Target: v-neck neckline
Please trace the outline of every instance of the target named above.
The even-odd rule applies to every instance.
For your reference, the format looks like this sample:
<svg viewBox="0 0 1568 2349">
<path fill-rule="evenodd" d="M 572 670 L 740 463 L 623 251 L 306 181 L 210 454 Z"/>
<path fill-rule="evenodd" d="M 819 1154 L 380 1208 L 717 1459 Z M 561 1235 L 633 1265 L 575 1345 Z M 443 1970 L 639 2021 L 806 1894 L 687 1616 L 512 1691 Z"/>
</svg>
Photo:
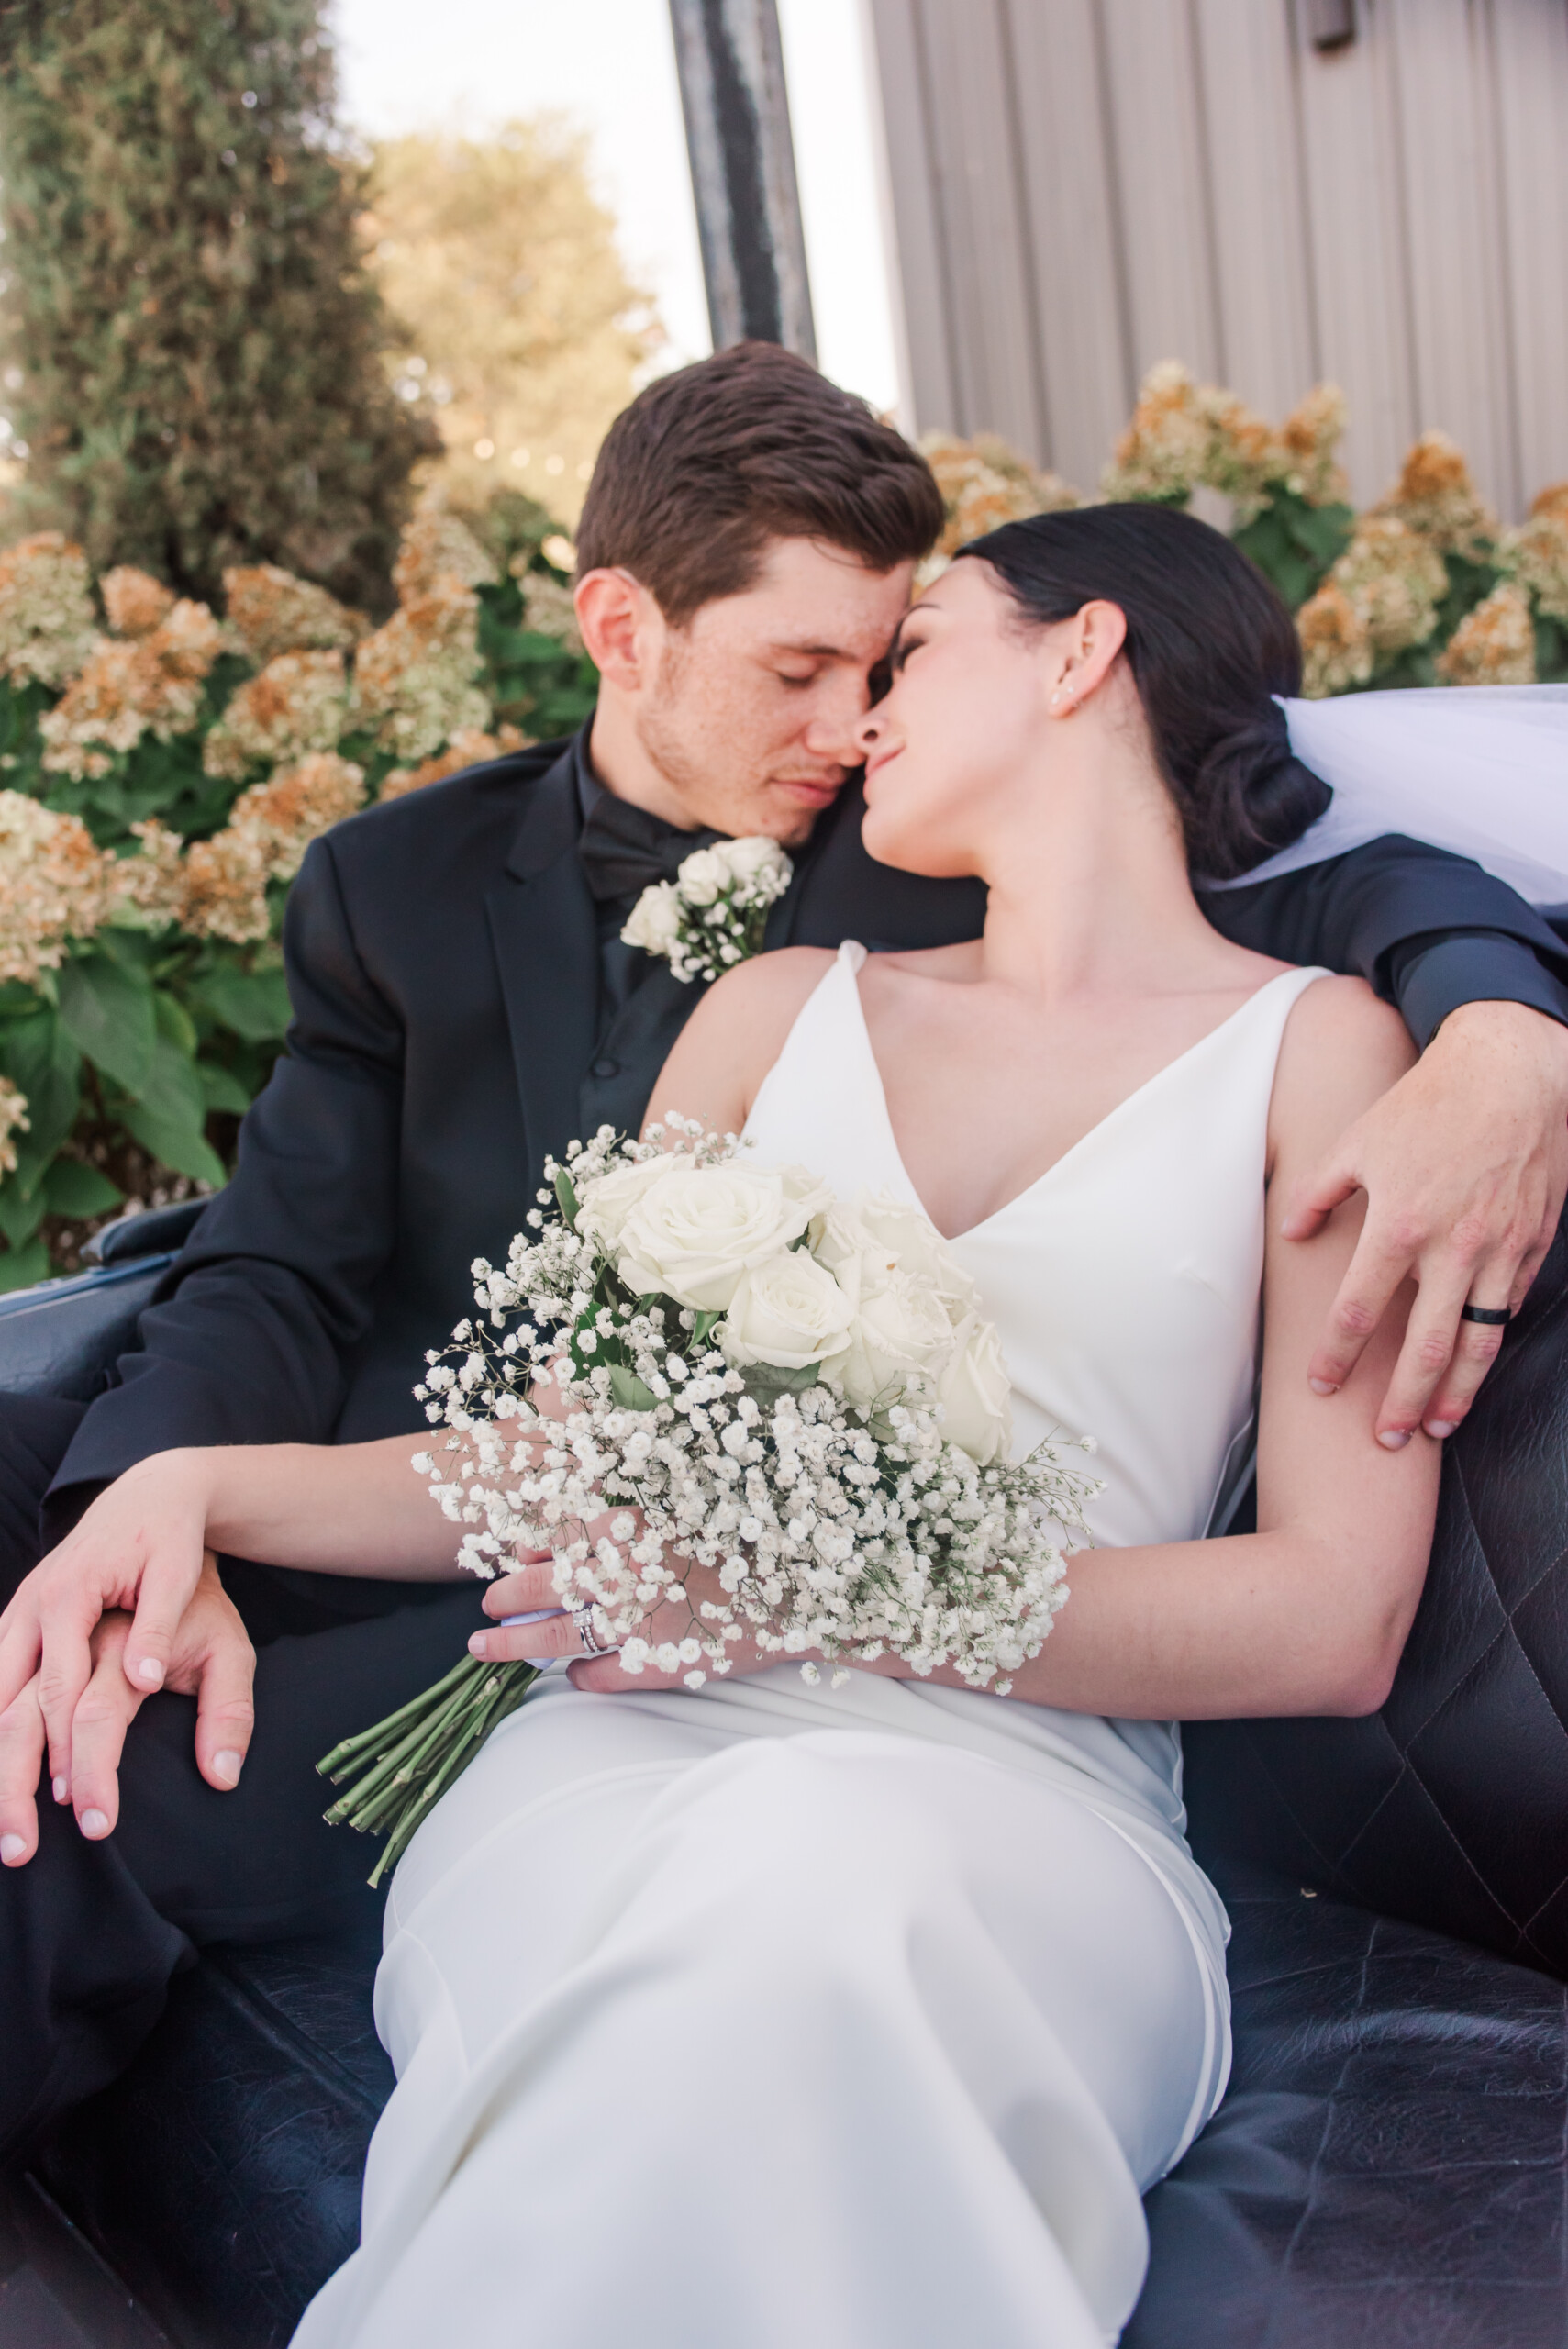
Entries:
<svg viewBox="0 0 1568 2349">
<path fill-rule="evenodd" d="M 841 965 L 849 978 L 864 1052 L 875 1085 L 875 1097 L 886 1142 L 907 1193 L 948 1246 L 956 1246 L 984 1232 L 1034 1196 L 1097 1138 L 1163 1081 L 1250 1013 L 1272 990 L 1303 976 L 1298 969 L 1286 969 L 1255 989 L 1235 1010 L 1127 1094 L 1036 1177 L 995 1210 L 961 1232 L 950 1235 L 941 1232 L 911 1177 L 892 1121 L 885 1087 L 865 1016 L 858 981 L 862 963 L 852 963 L 840 949 Z"/>
</svg>

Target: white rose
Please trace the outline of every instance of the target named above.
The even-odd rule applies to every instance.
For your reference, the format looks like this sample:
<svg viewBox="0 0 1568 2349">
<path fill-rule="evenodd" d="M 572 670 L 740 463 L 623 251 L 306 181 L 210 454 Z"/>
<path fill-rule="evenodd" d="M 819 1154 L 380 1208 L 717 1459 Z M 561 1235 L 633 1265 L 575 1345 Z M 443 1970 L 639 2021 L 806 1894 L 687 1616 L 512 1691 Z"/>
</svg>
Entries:
<svg viewBox="0 0 1568 2349">
<path fill-rule="evenodd" d="M 851 1324 L 847 1350 L 830 1364 L 831 1375 L 849 1402 L 862 1409 L 893 1397 L 906 1385 L 927 1387 L 944 1364 L 954 1342 L 951 1325 L 939 1296 L 895 1267 L 873 1285 L 863 1285 Z"/>
<path fill-rule="evenodd" d="M 800 1369 L 821 1362 L 844 1345 L 851 1320 L 850 1304 L 835 1279 L 805 1251 L 786 1250 L 741 1275 L 717 1336 L 728 1359 L 740 1366 L 761 1364 L 786 1369 Z"/>
<path fill-rule="evenodd" d="M 681 1170 L 684 1161 L 672 1153 L 660 1153 L 639 1163 L 624 1163 L 582 1187 L 576 1229 L 609 1252 L 615 1250 L 628 1212 L 651 1186 Z"/>
<path fill-rule="evenodd" d="M 722 892 L 731 885 L 731 876 L 726 861 L 720 852 L 723 845 L 695 851 L 679 864 L 675 886 L 680 896 L 688 906 L 702 907 L 712 905 Z"/>
<path fill-rule="evenodd" d="M 853 1205 L 853 1219 L 869 1241 L 886 1250 L 911 1276 L 926 1283 L 940 1297 L 954 1325 L 979 1308 L 979 1295 L 976 1286 L 953 1256 L 921 1208 L 899 1201 L 884 1190 L 861 1192 Z"/>
<path fill-rule="evenodd" d="M 623 942 L 655 954 L 668 954 L 679 935 L 684 911 L 681 897 L 673 884 L 662 881 L 643 890 L 620 934 Z"/>
<path fill-rule="evenodd" d="M 767 836 L 750 836 L 720 844 L 719 852 L 724 857 L 733 880 L 740 884 L 764 883 L 774 886 L 775 894 L 781 894 L 791 876 L 794 865 L 785 852 L 776 841 Z"/>
<path fill-rule="evenodd" d="M 700 1169 L 677 1159 L 673 1173 L 647 1187 L 626 1214 L 617 1242 L 617 1271 L 636 1295 L 662 1293 L 697 1311 L 727 1309 L 743 1273 L 767 1261 L 799 1237 L 830 1197 L 827 1187 L 801 1168 L 763 1171 L 729 1163 Z"/>
<path fill-rule="evenodd" d="M 984 1467 L 1007 1453 L 1012 1442 L 1011 1386 L 995 1326 L 975 1315 L 958 1332 L 959 1341 L 940 1378 L 937 1397 L 943 1408 L 942 1431 L 945 1439 L 965 1451 Z"/>
</svg>

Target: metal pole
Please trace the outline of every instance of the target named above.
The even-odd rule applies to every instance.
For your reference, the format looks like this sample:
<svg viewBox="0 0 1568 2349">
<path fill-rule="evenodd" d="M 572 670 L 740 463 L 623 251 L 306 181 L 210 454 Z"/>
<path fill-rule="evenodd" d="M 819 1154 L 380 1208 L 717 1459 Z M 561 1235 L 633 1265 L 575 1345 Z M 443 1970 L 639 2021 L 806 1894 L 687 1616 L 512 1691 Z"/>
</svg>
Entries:
<svg viewBox="0 0 1568 2349">
<path fill-rule="evenodd" d="M 775 0 L 670 0 L 670 5 L 713 339 L 717 350 L 749 337 L 777 342 L 815 361 L 816 348 Z"/>
</svg>

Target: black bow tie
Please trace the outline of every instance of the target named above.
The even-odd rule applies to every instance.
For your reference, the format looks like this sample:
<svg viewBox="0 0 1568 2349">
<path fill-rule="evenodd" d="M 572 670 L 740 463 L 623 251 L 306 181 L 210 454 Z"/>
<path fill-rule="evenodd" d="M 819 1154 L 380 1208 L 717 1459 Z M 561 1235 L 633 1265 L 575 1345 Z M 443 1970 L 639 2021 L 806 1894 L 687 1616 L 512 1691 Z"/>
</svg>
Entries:
<svg viewBox="0 0 1568 2349">
<path fill-rule="evenodd" d="M 650 812 L 602 790 L 585 818 L 580 841 L 580 854 L 592 896 L 600 902 L 637 896 L 649 885 L 674 878 L 679 865 L 687 856 L 724 836 L 715 830 L 683 831 Z"/>
</svg>

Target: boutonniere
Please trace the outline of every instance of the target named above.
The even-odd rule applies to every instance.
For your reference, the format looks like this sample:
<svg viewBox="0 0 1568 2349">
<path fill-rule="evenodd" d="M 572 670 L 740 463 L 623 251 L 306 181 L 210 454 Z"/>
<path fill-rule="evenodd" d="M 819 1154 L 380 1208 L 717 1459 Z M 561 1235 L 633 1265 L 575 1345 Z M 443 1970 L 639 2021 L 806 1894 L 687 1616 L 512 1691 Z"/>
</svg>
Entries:
<svg viewBox="0 0 1568 2349">
<path fill-rule="evenodd" d="M 677 980 L 710 980 L 762 950 L 768 909 L 785 892 L 793 874 L 792 861 L 777 841 L 766 836 L 718 841 L 690 854 L 678 867 L 675 880 L 657 883 L 644 889 L 620 934 L 624 942 L 668 960 Z"/>
</svg>

